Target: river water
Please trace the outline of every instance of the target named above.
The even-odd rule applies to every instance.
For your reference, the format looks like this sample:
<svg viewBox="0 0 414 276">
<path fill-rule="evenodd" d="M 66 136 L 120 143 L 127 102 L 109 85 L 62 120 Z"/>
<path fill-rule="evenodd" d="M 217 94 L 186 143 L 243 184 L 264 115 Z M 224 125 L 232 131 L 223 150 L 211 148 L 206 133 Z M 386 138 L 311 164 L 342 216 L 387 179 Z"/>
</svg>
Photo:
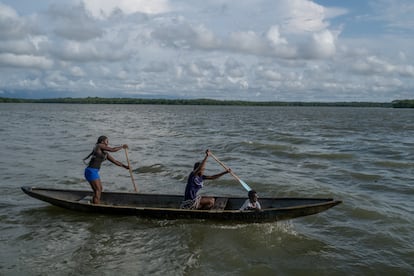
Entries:
<svg viewBox="0 0 414 276">
<path fill-rule="evenodd" d="M 219 106 L 118 105 L 23 104 L 0 104 L 0 180 L 1 194 L 0 199 L 0 275 L 302 275 L 414 275 L 414 113 L 412 109 L 329 107 L 255 107 Z M 129 144 L 129 156 L 138 188 L 141 192 L 182 194 L 193 163 L 202 159 L 207 147 L 262 196 L 299 197 L 332 197 L 343 200 L 342 204 L 317 215 L 274 223 L 256 224 L 217 223 L 206 221 L 170 221 L 86 214 L 63 210 L 27 196 L 19 188 L 24 185 L 69 189 L 90 189 L 83 177 L 84 166 L 81 159 L 88 155 L 99 135 L 107 135 L 111 145 Z M 105 162 L 101 170 L 104 189 L 110 191 L 134 191 L 129 171 Z M 206 182 L 203 194 L 246 196 L 244 188 L 227 174 L 218 180 Z M 222 168 L 212 159 L 207 162 L 207 175 L 221 172 Z M 111 154 L 126 164 L 125 152 Z"/>
</svg>

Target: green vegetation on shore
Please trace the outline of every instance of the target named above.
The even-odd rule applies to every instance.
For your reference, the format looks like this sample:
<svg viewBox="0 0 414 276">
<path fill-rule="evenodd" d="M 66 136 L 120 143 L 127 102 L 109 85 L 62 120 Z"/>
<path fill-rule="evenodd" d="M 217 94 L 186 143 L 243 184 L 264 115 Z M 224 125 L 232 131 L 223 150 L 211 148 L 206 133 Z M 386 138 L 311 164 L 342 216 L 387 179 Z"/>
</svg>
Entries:
<svg viewBox="0 0 414 276">
<path fill-rule="evenodd" d="M 103 98 L 97 97 L 75 98 L 59 98 L 37 99 L 5 98 L 0 97 L 0 103 L 58 103 L 81 104 L 145 104 L 168 105 L 221 105 L 244 106 L 326 106 L 349 107 L 383 107 L 406 108 L 414 108 L 414 100 L 396 100 L 390 103 L 368 102 L 293 102 L 271 101 L 256 102 L 254 101 L 227 101 L 208 99 L 151 99 L 129 98 Z"/>
<path fill-rule="evenodd" d="M 396 100 L 392 102 L 392 107 L 397 108 L 414 108 L 414 100 Z"/>
</svg>

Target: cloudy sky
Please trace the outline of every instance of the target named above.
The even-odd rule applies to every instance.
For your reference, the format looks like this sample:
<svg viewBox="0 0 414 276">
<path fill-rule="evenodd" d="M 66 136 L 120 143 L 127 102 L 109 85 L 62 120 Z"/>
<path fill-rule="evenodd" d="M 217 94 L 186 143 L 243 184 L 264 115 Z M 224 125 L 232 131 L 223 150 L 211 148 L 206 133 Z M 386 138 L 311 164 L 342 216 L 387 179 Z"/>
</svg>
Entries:
<svg viewBox="0 0 414 276">
<path fill-rule="evenodd" d="M 217 0 L 55 0 L 0 0 L 0 97 L 17 97 L 34 98 L 99 96 L 104 97 L 171 98 L 208 98 L 226 100 L 276 101 L 364 101 L 387 102 L 397 99 L 414 99 L 414 1 L 410 0 Z"/>
</svg>

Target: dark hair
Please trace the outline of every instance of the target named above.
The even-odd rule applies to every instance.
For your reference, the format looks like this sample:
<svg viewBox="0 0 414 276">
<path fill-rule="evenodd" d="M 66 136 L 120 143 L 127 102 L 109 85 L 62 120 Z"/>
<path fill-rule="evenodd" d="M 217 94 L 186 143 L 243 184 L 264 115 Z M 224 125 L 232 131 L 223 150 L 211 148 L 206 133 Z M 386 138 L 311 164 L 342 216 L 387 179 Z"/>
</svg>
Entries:
<svg viewBox="0 0 414 276">
<path fill-rule="evenodd" d="M 257 193 L 255 190 L 251 190 L 248 192 L 248 196 L 249 198 L 253 197 L 254 194 L 258 194 Z"/>
<path fill-rule="evenodd" d="M 108 139 L 107 136 L 103 136 L 103 135 L 99 137 L 97 141 L 97 144 L 99 144 L 103 142 L 104 140 Z"/>
<path fill-rule="evenodd" d="M 196 162 L 194 165 L 193 170 L 195 170 L 200 166 L 200 162 Z"/>
</svg>

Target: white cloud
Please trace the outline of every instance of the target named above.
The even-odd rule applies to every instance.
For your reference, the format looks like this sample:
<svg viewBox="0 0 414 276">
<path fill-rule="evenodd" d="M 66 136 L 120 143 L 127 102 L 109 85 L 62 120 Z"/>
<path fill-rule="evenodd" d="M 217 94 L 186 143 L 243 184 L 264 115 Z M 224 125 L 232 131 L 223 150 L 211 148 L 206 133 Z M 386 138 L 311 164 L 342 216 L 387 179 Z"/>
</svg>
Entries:
<svg viewBox="0 0 414 276">
<path fill-rule="evenodd" d="M 345 7 L 326 7 L 309 0 L 245 0 L 235 1 L 223 0 L 201 1 L 166 0 L 144 1 L 123 0 L 119 1 L 78 0 L 58 2 L 39 11 L 21 13 L 17 2 L 6 0 L 0 6 L 0 33 L 2 40 L 0 44 L 0 91 L 6 91 L 26 87 L 42 90 L 52 89 L 72 93 L 83 91 L 97 95 L 123 95 L 161 95 L 170 94 L 189 97 L 213 97 L 226 99 L 285 100 L 329 99 L 358 100 L 358 96 L 367 97 L 381 91 L 382 99 L 393 100 L 396 88 L 406 91 L 414 91 L 414 70 L 411 33 L 408 13 L 396 5 L 386 8 L 387 1 L 378 1 L 371 16 L 364 17 L 367 23 L 374 18 L 376 23 L 387 22 L 387 28 L 379 34 L 368 33 L 370 37 L 351 35 L 351 19 L 358 11 L 347 2 L 338 3 Z M 405 0 L 396 0 L 410 11 L 413 5 Z M 104 89 L 109 94 L 101 94 Z"/>
<path fill-rule="evenodd" d="M 325 30 L 320 32 L 312 34 L 312 38 L 309 44 L 304 49 L 305 52 L 309 58 L 328 58 L 334 56 L 336 52 L 336 39 L 334 35 L 329 30 Z"/>
<path fill-rule="evenodd" d="M 98 41 L 95 43 L 81 43 L 73 41 L 68 41 L 61 44 L 58 49 L 55 48 L 50 50 L 50 53 L 56 57 L 62 60 L 82 63 L 87 62 L 92 62 L 105 61 L 112 62 L 124 60 L 127 58 L 127 53 L 120 48 L 118 49 L 115 47 L 116 43 L 112 44 L 111 42 L 103 43 L 102 44 Z"/>
<path fill-rule="evenodd" d="M 25 55 L 17 55 L 13 54 L 3 53 L 4 54 L 0 54 L 0 67 L 16 67 L 29 68 L 44 69 L 48 69 L 52 67 L 53 63 L 53 61 L 47 58 L 41 56 Z"/>
<path fill-rule="evenodd" d="M 143 0 L 107 0 L 103 1 L 99 0 L 83 0 L 83 3 L 85 6 L 94 17 L 101 18 L 110 16 L 114 12 L 118 10 L 126 14 L 130 14 L 138 12 L 142 13 L 153 14 L 165 13 L 171 10 L 168 0 L 153 0 L 149 1 Z"/>
<path fill-rule="evenodd" d="M 224 74 L 230 77 L 235 78 L 241 78 L 245 76 L 246 74 L 246 69 L 243 63 L 237 61 L 236 59 L 232 58 L 227 58 L 224 65 L 225 67 Z"/>
<path fill-rule="evenodd" d="M 299 33 L 306 32 L 318 32 L 327 28 L 329 24 L 326 20 L 327 11 L 324 7 L 317 4 L 311 1 L 305 0 L 291 0 L 287 1 L 282 1 L 283 5 L 282 6 L 283 18 L 286 22 L 283 27 L 284 31 L 289 32 Z"/>
<path fill-rule="evenodd" d="M 396 72 L 397 67 L 394 65 L 386 61 L 381 59 L 376 56 L 369 56 L 364 59 L 357 62 L 355 64 L 353 67 L 357 72 L 370 75 L 377 74 L 385 75 L 386 74 L 391 74 L 395 72 Z"/>
<path fill-rule="evenodd" d="M 93 80 L 89 80 L 89 85 L 92 87 L 96 88 L 96 85 L 94 81 Z"/>
<path fill-rule="evenodd" d="M 282 37 L 279 30 L 279 26 L 275 25 L 276 26 L 271 26 L 266 35 L 267 39 L 274 45 L 276 46 L 281 44 L 284 45 L 288 43 L 286 39 Z"/>
<path fill-rule="evenodd" d="M 0 43 L 0 52 L 5 53 L 15 54 L 18 55 L 25 54 L 29 55 L 34 53 L 38 50 L 35 45 L 28 40 L 5 40 Z"/>
<path fill-rule="evenodd" d="M 50 16 L 51 20 L 54 24 L 51 27 L 56 35 L 69 40 L 85 41 L 101 37 L 103 34 L 103 30 L 99 25 L 98 21 L 90 16 L 84 8 L 83 6 L 72 6 L 68 5 L 62 6 L 58 5 L 54 5 L 49 8 L 48 12 L 48 16 Z"/>
<path fill-rule="evenodd" d="M 23 37 L 30 31 L 30 27 L 23 18 L 19 17 L 19 16 L 15 10 L 9 6 L 5 5 L 0 2 L 0 36 L 2 40 L 13 39 L 19 39 Z"/>
<path fill-rule="evenodd" d="M 257 72 L 259 76 L 268 81 L 282 81 L 286 79 L 281 75 L 281 73 L 275 70 L 270 69 L 266 69 L 262 67 L 259 67 Z"/>
<path fill-rule="evenodd" d="M 84 71 L 84 70 L 77 66 L 75 66 L 70 69 L 70 71 L 72 76 L 77 77 L 84 77 L 86 75 Z"/>
<path fill-rule="evenodd" d="M 409 77 L 414 78 L 414 66 L 412 65 L 402 65 L 398 67 L 397 71 L 401 76 L 405 77 Z"/>
<path fill-rule="evenodd" d="M 29 89 L 27 90 L 34 89 L 41 89 L 44 87 L 44 83 L 38 78 L 34 78 L 30 79 L 28 78 L 24 78 L 26 79 L 19 79 L 16 84 L 16 87 L 20 89 Z"/>
<path fill-rule="evenodd" d="M 263 42 L 263 38 L 262 40 L 255 32 L 251 31 L 246 31 L 244 32 L 235 32 L 230 35 L 229 40 L 229 46 L 231 49 L 235 49 L 240 51 L 259 55 L 264 52 L 266 51 L 266 46 Z"/>
<path fill-rule="evenodd" d="M 6 21 L 19 21 L 18 15 L 16 11 L 12 8 L 9 6 L 0 3 L 0 18 L 2 23 Z"/>
<path fill-rule="evenodd" d="M 198 47 L 203 48 L 215 48 L 218 46 L 219 42 L 212 31 L 201 25 L 194 28 L 195 34 L 196 35 L 195 39 L 195 43 Z"/>
</svg>

